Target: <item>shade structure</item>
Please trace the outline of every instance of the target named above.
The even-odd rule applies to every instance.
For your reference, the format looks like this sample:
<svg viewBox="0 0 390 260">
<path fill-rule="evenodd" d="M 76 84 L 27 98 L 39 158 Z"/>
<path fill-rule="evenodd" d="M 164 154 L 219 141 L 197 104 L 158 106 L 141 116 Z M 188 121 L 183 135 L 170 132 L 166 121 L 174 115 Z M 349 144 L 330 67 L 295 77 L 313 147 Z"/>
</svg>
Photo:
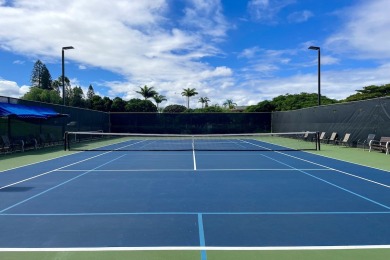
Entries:
<svg viewBox="0 0 390 260">
<path fill-rule="evenodd" d="M 46 119 L 58 117 L 66 117 L 69 115 L 65 114 L 57 113 L 56 111 L 50 108 L 33 106 L 28 106 L 16 104 L 6 103 L 0 103 L 0 117 L 8 117 L 26 119 Z"/>
</svg>

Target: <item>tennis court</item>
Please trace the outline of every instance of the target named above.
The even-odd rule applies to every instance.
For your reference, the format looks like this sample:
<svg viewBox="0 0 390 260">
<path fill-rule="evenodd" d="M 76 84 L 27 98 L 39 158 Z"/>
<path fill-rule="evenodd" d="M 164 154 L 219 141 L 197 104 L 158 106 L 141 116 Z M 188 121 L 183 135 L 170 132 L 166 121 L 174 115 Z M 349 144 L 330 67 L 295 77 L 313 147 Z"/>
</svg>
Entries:
<svg viewBox="0 0 390 260">
<path fill-rule="evenodd" d="M 284 248 L 388 248 L 390 240 L 390 172 L 362 166 L 284 147 L 278 149 L 272 144 L 256 139 L 245 139 L 239 144 L 234 144 L 238 150 L 225 147 L 225 143 L 234 143 L 226 137 L 219 148 L 211 149 L 221 144 L 221 139 L 207 143 L 207 150 L 201 140 L 190 140 L 174 141 L 139 139 L 107 145 L 107 150 L 101 149 L 72 153 L 66 156 L 6 171 L 0 173 L 0 234 L 0 247 L 4 251 L 36 249 L 41 250 L 151 250 L 160 249 L 179 250 L 200 250 L 199 259 L 213 259 L 211 249 L 253 249 L 258 250 Z M 140 146 L 149 148 L 156 144 L 155 148 L 141 151 Z M 175 146 L 169 151 L 160 151 L 167 146 Z M 252 147 L 260 147 L 264 150 L 254 151 Z M 202 148 L 198 150 L 194 148 L 199 143 Z M 139 146 L 135 150 L 127 148 Z"/>
</svg>

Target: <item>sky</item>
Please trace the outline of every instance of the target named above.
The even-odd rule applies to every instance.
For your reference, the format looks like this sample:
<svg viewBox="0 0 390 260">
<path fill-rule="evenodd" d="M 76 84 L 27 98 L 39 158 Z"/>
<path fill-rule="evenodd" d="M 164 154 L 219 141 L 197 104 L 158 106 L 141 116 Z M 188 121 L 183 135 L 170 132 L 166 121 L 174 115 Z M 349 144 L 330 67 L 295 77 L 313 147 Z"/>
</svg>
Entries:
<svg viewBox="0 0 390 260">
<path fill-rule="evenodd" d="M 166 96 L 168 100 L 160 105 L 178 104 L 186 105 L 186 100 L 181 94 L 185 88 L 195 88 L 199 94 L 191 99 L 191 107 L 200 107 L 199 97 L 209 97 L 211 105 L 216 104 L 221 105 L 229 98 L 239 106 L 247 106 L 285 94 L 317 93 L 317 51 L 308 49 L 309 45 L 321 47 L 321 94 L 340 101 L 365 86 L 390 84 L 390 5 L 388 0 L 138 0 L 114 0 L 110 1 L 92 0 L 0 0 L 0 96 L 20 97 L 30 89 L 30 77 L 34 63 L 39 59 L 47 66 L 54 80 L 61 76 L 61 47 L 74 46 L 73 50 L 65 50 L 65 75 L 71 79 L 72 87 L 81 86 L 85 93 L 90 84 L 99 96 L 120 97 L 126 100 L 143 97 L 136 93 L 142 86 L 154 87 L 159 94 Z"/>
</svg>

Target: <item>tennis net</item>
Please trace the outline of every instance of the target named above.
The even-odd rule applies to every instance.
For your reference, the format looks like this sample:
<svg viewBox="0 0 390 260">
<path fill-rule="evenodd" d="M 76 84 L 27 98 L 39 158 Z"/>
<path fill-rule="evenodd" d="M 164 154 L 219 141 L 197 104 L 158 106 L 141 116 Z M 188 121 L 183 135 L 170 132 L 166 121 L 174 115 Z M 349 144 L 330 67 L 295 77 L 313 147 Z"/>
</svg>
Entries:
<svg viewBox="0 0 390 260">
<path fill-rule="evenodd" d="M 111 133 L 88 132 L 65 132 L 65 150 L 94 151 L 190 151 L 194 150 L 201 151 L 288 151 L 311 150 L 320 150 L 318 132 L 313 132 L 272 133 L 229 134 L 189 135 L 156 134 Z"/>
</svg>

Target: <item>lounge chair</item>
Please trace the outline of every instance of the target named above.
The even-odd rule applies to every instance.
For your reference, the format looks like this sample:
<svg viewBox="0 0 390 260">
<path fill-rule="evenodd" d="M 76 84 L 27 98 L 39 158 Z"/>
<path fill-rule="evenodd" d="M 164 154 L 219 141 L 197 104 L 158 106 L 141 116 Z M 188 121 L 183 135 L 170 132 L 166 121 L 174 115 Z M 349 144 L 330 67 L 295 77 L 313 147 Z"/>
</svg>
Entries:
<svg viewBox="0 0 390 260">
<path fill-rule="evenodd" d="M 351 133 L 350 135 L 350 133 L 346 133 L 343 139 L 341 140 L 335 140 L 335 144 L 343 145 L 348 146 L 350 146 L 349 141 Z"/>
<path fill-rule="evenodd" d="M 320 142 L 324 142 L 325 139 L 326 141 L 326 132 L 322 132 L 320 135 L 319 140 Z"/>
<path fill-rule="evenodd" d="M 333 132 L 329 138 L 324 140 L 327 144 L 331 143 L 335 144 L 338 136 L 337 132 Z"/>
<path fill-rule="evenodd" d="M 305 132 L 305 134 L 300 138 L 304 141 L 309 141 L 310 140 L 310 136 L 309 132 Z"/>
</svg>

